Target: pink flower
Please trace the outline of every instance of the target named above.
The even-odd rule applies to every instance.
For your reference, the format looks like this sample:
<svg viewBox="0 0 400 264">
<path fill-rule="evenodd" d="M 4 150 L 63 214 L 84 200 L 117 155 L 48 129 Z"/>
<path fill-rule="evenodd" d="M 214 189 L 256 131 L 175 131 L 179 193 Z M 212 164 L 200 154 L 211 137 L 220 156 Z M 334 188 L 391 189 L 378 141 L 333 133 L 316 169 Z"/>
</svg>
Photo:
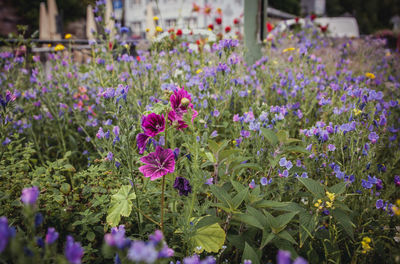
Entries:
<svg viewBox="0 0 400 264">
<path fill-rule="evenodd" d="M 192 118 L 192 123 L 194 119 L 199 114 L 193 109 L 193 105 L 191 102 L 191 97 L 189 93 L 183 88 L 181 88 L 173 93 L 170 98 L 170 101 L 172 109 L 173 110 L 168 113 L 168 118 L 172 123 L 176 121 L 178 125 L 178 129 L 182 129 L 188 126 L 184 123 L 183 118 L 184 114 L 187 113 L 188 109 L 191 108 L 193 113 Z"/>
<path fill-rule="evenodd" d="M 165 120 L 164 115 L 160 115 L 153 113 L 150 114 L 146 116 L 143 116 L 142 122 L 142 126 L 145 134 L 150 137 L 153 137 L 162 132 L 165 130 Z"/>
<path fill-rule="evenodd" d="M 160 146 L 156 146 L 156 151 L 149 154 L 141 158 L 140 161 L 146 164 L 146 165 L 139 167 L 139 171 L 143 173 L 145 177 L 150 177 L 150 180 L 154 180 L 160 178 L 169 173 L 173 173 L 175 169 L 175 163 L 174 154 L 171 149 L 164 149 Z"/>
</svg>

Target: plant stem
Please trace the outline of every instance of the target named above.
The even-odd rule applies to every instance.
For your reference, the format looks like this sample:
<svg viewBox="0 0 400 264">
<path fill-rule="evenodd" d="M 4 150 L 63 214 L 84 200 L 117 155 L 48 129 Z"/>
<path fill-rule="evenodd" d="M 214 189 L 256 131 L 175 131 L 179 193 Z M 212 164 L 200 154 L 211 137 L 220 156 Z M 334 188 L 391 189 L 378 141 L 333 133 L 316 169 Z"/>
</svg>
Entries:
<svg viewBox="0 0 400 264">
<path fill-rule="evenodd" d="M 156 222 L 156 221 L 146 214 L 140 209 L 133 204 L 133 207 L 139 212 L 146 218 L 155 224 L 159 226 L 161 226 L 160 223 Z"/>
<path fill-rule="evenodd" d="M 163 221 L 164 217 L 164 198 L 165 182 L 165 176 L 163 176 L 162 179 L 162 185 L 161 202 L 161 218 L 160 225 L 162 233 L 164 233 L 164 225 Z"/>
</svg>

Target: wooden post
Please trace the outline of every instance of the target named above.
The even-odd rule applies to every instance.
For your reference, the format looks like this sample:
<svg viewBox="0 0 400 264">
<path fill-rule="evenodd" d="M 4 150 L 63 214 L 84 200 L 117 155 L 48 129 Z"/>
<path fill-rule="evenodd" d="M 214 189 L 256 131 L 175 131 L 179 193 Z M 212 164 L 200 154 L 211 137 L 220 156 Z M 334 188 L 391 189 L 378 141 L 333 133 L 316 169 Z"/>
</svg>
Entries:
<svg viewBox="0 0 400 264">
<path fill-rule="evenodd" d="M 47 0 L 48 14 L 48 19 L 50 31 L 50 38 L 53 40 L 59 40 L 61 39 L 61 35 L 58 31 L 57 33 L 57 19 L 58 13 L 57 6 L 55 0 Z"/>
<path fill-rule="evenodd" d="M 96 24 L 94 18 L 93 10 L 91 5 L 89 5 L 87 6 L 86 23 L 86 38 L 90 40 L 95 39 L 94 34 L 91 32 L 94 31 L 95 33 L 96 29 Z"/>
<path fill-rule="evenodd" d="M 264 37 L 265 31 L 265 23 L 267 12 L 267 0 L 244 0 L 244 38 L 246 50 L 245 59 L 248 65 L 254 64 L 255 61 L 260 59 L 262 55 L 261 52 L 261 42 Z"/>
<path fill-rule="evenodd" d="M 47 12 L 45 3 L 41 2 L 43 3 L 40 3 L 40 7 L 39 24 L 39 39 L 42 40 L 49 40 L 50 38 L 50 34 L 48 12 Z"/>
</svg>

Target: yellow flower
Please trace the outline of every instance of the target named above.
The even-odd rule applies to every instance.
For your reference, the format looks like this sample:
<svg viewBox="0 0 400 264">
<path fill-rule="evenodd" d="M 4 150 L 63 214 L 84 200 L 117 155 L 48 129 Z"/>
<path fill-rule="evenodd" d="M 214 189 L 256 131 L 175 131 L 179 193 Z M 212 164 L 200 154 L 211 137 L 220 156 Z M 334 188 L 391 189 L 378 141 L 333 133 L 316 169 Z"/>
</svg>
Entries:
<svg viewBox="0 0 400 264">
<path fill-rule="evenodd" d="M 326 203 L 326 207 L 329 208 L 331 208 L 333 205 L 333 203 L 328 201 Z"/>
<path fill-rule="evenodd" d="M 389 50 L 386 54 L 386 58 L 387 57 L 391 56 L 391 54 Z"/>
<path fill-rule="evenodd" d="M 196 74 L 199 74 L 203 72 L 203 70 L 199 68 L 196 72 Z"/>
<path fill-rule="evenodd" d="M 354 109 L 353 110 L 353 111 L 355 115 L 356 116 L 357 116 L 362 113 L 362 111 L 356 108 Z"/>
<path fill-rule="evenodd" d="M 146 28 L 145 31 L 148 32 L 151 30 L 148 28 Z"/>
<path fill-rule="evenodd" d="M 65 49 L 65 47 L 61 44 L 57 44 L 54 48 L 55 51 L 61 51 Z"/>
<path fill-rule="evenodd" d="M 235 145 L 238 143 L 236 142 L 238 141 L 234 140 L 231 142 Z"/>
<path fill-rule="evenodd" d="M 368 71 L 365 75 L 367 78 L 374 79 L 376 78 L 374 74 L 369 72 Z"/>
<path fill-rule="evenodd" d="M 363 239 L 363 243 L 364 242 L 368 244 L 371 243 L 372 239 L 371 241 L 371 238 L 367 237 L 364 237 Z"/>
<path fill-rule="evenodd" d="M 333 193 L 329 193 L 331 192 L 326 191 L 326 194 L 330 201 L 333 201 L 335 198 L 335 194 Z"/>
<path fill-rule="evenodd" d="M 287 53 L 286 52 L 295 50 L 295 48 L 291 47 L 289 48 L 287 48 L 282 51 L 283 53 Z"/>
<path fill-rule="evenodd" d="M 163 32 L 163 29 L 159 26 L 157 26 L 156 29 L 157 32 Z"/>
<path fill-rule="evenodd" d="M 316 203 L 315 202 L 314 206 L 319 208 L 320 209 L 321 209 L 320 206 L 322 202 L 321 198 L 320 200 L 319 198 Z"/>
<path fill-rule="evenodd" d="M 158 21 L 159 20 L 158 16 L 154 16 L 153 19 L 154 21 Z"/>
<path fill-rule="evenodd" d="M 73 36 L 72 35 L 68 33 L 68 34 L 65 35 L 65 39 L 69 39 Z"/>
<path fill-rule="evenodd" d="M 53 45 L 49 44 L 46 46 L 50 47 Z"/>
</svg>

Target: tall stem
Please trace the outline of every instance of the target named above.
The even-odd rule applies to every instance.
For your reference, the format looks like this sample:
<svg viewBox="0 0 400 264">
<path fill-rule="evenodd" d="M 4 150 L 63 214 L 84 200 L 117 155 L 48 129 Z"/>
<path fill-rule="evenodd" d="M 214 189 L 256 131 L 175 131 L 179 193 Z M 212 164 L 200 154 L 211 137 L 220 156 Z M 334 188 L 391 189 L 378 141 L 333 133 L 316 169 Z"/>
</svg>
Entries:
<svg viewBox="0 0 400 264">
<path fill-rule="evenodd" d="M 164 201 L 165 183 L 165 174 L 162 178 L 162 185 L 161 202 L 161 214 L 160 227 L 163 234 L 164 232 Z M 167 147 L 167 138 L 168 120 L 166 116 L 165 129 L 165 135 L 164 133 L 165 139 L 165 147 Z"/>
</svg>

